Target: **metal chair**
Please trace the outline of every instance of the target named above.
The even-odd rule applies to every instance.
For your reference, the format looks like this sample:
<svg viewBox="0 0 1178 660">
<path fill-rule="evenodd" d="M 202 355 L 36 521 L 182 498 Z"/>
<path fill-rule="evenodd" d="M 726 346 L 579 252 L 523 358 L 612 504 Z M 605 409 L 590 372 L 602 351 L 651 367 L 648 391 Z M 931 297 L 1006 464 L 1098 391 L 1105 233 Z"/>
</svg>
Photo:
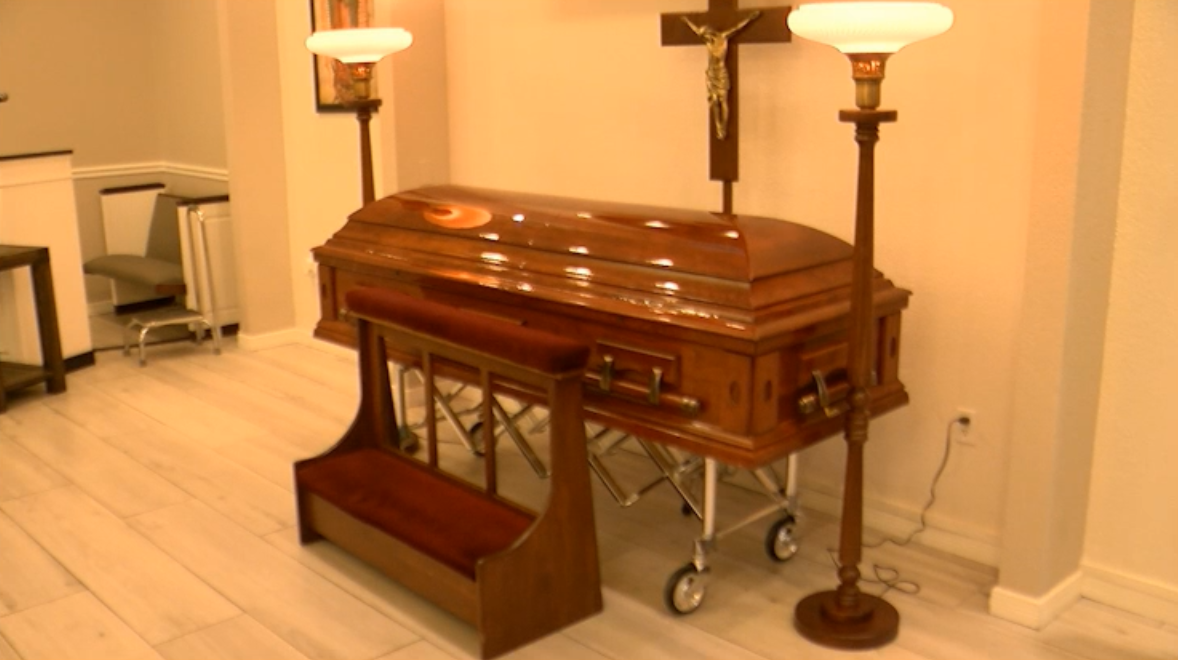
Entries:
<svg viewBox="0 0 1178 660">
<path fill-rule="evenodd" d="M 148 334 L 158 328 L 181 325 L 189 326 L 194 333 L 196 344 L 201 345 L 206 328 L 211 335 L 215 355 L 221 353 L 222 341 L 221 328 L 215 317 L 216 304 L 213 282 L 210 272 L 210 263 L 204 215 L 197 203 L 187 207 L 188 223 L 191 234 L 195 301 L 197 309 L 179 308 L 158 309 L 136 314 L 123 329 L 123 354 L 129 356 L 132 336 L 137 334 L 138 358 L 140 366 L 146 366 L 146 349 Z"/>
</svg>

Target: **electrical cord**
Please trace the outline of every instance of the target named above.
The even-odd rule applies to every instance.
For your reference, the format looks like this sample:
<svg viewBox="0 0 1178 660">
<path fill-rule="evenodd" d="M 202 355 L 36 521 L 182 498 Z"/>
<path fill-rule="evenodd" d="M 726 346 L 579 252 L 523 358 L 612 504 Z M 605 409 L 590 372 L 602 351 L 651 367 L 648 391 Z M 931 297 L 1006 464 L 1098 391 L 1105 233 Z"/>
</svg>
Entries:
<svg viewBox="0 0 1178 660">
<path fill-rule="evenodd" d="M 919 514 L 919 526 L 902 539 L 885 538 L 874 544 L 862 544 L 862 549 L 872 549 L 879 548 L 889 543 L 898 547 L 906 546 L 927 529 L 927 514 L 936 502 L 936 489 L 949 461 L 952 443 L 952 432 L 955 425 L 967 430 L 970 423 L 969 417 L 960 416 L 950 421 L 946 428 L 943 454 L 929 487 L 929 498 Z M 896 568 L 879 564 L 872 564 L 874 578 L 861 578 L 860 582 L 871 584 L 879 584 L 884 586 L 881 597 L 890 591 L 894 590 L 911 595 L 919 594 L 921 587 L 916 581 L 901 579 L 901 572 Z M 828 553 L 837 569 L 839 565 L 834 549 L 828 548 Z"/>
</svg>

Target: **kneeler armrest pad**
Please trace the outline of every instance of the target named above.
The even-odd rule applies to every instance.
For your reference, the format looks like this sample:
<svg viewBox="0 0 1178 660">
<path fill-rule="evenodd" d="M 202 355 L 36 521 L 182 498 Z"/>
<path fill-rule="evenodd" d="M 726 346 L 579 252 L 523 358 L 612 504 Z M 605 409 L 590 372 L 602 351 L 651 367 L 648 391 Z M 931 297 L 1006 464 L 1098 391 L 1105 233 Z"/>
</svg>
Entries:
<svg viewBox="0 0 1178 660">
<path fill-rule="evenodd" d="M 439 303 L 418 298 L 388 289 L 367 287 L 351 290 L 346 295 L 348 310 L 377 321 L 386 321 L 466 347 L 474 349 L 549 374 L 558 374 L 584 369 L 591 349 L 583 343 L 547 332 L 521 326 L 496 318 L 474 313 Z"/>
</svg>

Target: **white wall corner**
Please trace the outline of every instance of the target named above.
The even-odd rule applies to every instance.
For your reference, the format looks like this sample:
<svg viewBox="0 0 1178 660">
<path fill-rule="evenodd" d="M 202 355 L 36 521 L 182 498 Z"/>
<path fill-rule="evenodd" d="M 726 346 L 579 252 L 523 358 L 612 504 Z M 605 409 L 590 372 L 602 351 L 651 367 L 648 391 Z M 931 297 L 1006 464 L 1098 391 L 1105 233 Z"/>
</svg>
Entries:
<svg viewBox="0 0 1178 660">
<path fill-rule="evenodd" d="M 1033 597 L 999 586 L 994 587 L 991 592 L 989 602 L 989 610 L 991 615 L 1040 631 L 1060 614 L 1078 601 L 1082 597 L 1083 573 L 1078 570 L 1058 584 L 1043 596 Z"/>
</svg>

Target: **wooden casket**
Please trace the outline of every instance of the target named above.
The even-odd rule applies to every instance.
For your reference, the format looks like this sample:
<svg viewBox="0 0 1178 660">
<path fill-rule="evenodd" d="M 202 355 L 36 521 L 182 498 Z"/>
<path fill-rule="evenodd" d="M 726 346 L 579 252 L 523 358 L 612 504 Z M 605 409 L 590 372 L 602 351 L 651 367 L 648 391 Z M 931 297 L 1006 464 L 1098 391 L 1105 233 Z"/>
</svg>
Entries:
<svg viewBox="0 0 1178 660">
<path fill-rule="evenodd" d="M 585 417 L 595 422 L 740 467 L 761 466 L 837 433 L 843 428 L 852 247 L 842 240 L 801 225 L 775 219 L 562 198 L 452 186 L 434 186 L 400 193 L 362 207 L 314 255 L 319 265 L 322 306 L 316 337 L 354 346 L 353 330 L 341 306 L 346 291 L 359 286 L 381 286 L 583 339 L 594 347 L 585 384 Z M 871 411 L 874 416 L 907 403 L 907 392 L 898 378 L 901 314 L 911 295 L 876 272 L 874 288 L 875 323 Z"/>
</svg>

